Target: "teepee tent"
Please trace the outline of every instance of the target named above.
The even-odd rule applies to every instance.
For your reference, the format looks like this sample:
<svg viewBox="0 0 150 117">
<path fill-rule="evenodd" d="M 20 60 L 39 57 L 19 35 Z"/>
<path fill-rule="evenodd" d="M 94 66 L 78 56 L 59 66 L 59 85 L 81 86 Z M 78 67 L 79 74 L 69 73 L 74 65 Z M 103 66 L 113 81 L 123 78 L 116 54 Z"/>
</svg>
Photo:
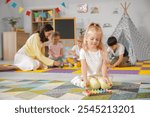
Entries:
<svg viewBox="0 0 150 117">
<path fill-rule="evenodd" d="M 141 36 L 136 27 L 130 18 L 127 12 L 128 7 L 129 9 L 130 4 L 127 5 L 126 2 L 124 6 L 123 5 L 121 2 L 121 6 L 123 7 L 124 11 L 124 13 L 116 28 L 115 29 L 115 30 L 112 35 L 113 36 L 115 36 L 117 38 L 118 42 L 123 44 L 126 48 L 129 54 L 129 59 L 132 64 L 135 64 L 137 60 L 140 61 L 146 60 L 150 60 L 150 41 L 146 40 L 145 41 L 143 37 Z"/>
</svg>

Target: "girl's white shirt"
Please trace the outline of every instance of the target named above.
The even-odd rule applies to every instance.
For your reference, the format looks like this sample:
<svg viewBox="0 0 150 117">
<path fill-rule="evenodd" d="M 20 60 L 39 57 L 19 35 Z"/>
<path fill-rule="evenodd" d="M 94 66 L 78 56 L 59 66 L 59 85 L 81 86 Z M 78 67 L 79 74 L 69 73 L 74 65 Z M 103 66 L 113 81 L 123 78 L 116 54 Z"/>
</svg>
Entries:
<svg viewBox="0 0 150 117">
<path fill-rule="evenodd" d="M 81 48 L 80 50 L 78 45 L 74 45 L 72 49 L 71 50 L 75 51 L 75 53 L 79 56 Z"/>
<path fill-rule="evenodd" d="M 95 52 L 89 51 L 90 50 L 84 51 L 86 50 L 82 49 L 80 51 L 80 60 L 81 60 L 85 59 L 87 64 L 87 76 L 89 76 L 101 74 L 102 60 L 102 58 L 100 50 L 99 50 Z"/>
</svg>

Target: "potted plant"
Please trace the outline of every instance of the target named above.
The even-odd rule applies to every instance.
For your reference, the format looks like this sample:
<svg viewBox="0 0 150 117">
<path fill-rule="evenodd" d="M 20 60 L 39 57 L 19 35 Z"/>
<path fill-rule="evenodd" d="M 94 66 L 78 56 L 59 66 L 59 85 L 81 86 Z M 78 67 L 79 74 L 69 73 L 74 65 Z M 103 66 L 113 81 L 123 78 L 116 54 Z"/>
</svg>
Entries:
<svg viewBox="0 0 150 117">
<path fill-rule="evenodd" d="M 11 26 L 11 30 L 14 31 L 16 30 L 16 25 L 21 18 L 19 17 L 6 17 L 2 19 L 4 22 L 8 22 Z"/>
</svg>

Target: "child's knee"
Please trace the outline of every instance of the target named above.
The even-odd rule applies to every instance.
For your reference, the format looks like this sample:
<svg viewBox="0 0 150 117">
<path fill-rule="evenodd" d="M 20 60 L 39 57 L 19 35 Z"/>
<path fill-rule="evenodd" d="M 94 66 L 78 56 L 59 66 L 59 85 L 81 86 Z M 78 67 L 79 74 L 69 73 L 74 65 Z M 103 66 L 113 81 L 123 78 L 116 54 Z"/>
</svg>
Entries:
<svg viewBox="0 0 150 117">
<path fill-rule="evenodd" d="M 112 82 L 110 81 L 106 82 L 103 78 L 99 78 L 98 80 L 100 84 L 102 89 L 110 89 L 112 86 Z"/>
<path fill-rule="evenodd" d="M 89 78 L 90 86 L 90 88 L 94 89 L 98 89 L 102 87 L 101 86 L 98 80 L 99 79 L 93 78 Z"/>
</svg>

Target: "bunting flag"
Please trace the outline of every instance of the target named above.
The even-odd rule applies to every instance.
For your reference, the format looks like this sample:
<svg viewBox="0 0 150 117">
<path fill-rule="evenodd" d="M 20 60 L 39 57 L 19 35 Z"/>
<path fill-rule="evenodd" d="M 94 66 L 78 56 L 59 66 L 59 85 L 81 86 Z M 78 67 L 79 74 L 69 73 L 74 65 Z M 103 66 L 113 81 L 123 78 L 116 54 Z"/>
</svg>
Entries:
<svg viewBox="0 0 150 117">
<path fill-rule="evenodd" d="M 6 0 L 5 4 L 6 2 L 6 4 L 10 2 L 12 0 Z"/>
<path fill-rule="evenodd" d="M 28 10 L 27 12 L 26 10 L 26 15 L 29 16 L 30 16 L 31 12 Z"/>
<path fill-rule="evenodd" d="M 58 14 L 60 11 L 60 10 L 57 6 L 57 8 L 55 8 L 55 10 Z"/>
<path fill-rule="evenodd" d="M 61 5 L 66 8 L 65 2 L 62 2 Z"/>
<path fill-rule="evenodd" d="M 34 17 L 37 18 L 39 15 L 39 13 L 34 13 Z"/>
<path fill-rule="evenodd" d="M 18 9 L 18 13 L 22 13 L 24 10 L 24 8 L 23 7 L 19 7 Z M 12 2 L 11 5 L 14 9 L 15 8 L 17 7 L 17 3 L 16 2 Z M 52 18 L 53 14 L 53 10 L 49 10 L 51 11 L 48 11 L 48 13 Z M 31 11 L 27 10 L 26 13 L 27 16 L 30 16 L 31 15 Z M 56 10 L 55 11 L 58 13 L 60 12 L 60 8 L 58 7 L 54 9 Z M 43 18 L 46 18 L 46 13 L 43 12 L 41 15 Z M 5 0 L 6 5 L 7 4 L 11 2 L 13 0 Z M 34 13 L 34 17 L 38 17 L 39 15 L 39 13 Z M 65 2 L 62 2 L 61 5 L 66 8 Z"/>
<path fill-rule="evenodd" d="M 10 5 L 14 8 L 16 8 L 17 5 L 18 4 L 14 2 Z"/>
<path fill-rule="evenodd" d="M 42 12 L 41 15 L 43 18 L 46 18 L 46 13 L 44 12 Z"/>
<path fill-rule="evenodd" d="M 53 11 L 51 10 L 49 11 L 48 12 L 51 17 L 53 16 Z"/>
<path fill-rule="evenodd" d="M 24 10 L 24 8 L 23 7 L 19 7 L 18 12 L 18 13 L 22 13 Z"/>
</svg>

